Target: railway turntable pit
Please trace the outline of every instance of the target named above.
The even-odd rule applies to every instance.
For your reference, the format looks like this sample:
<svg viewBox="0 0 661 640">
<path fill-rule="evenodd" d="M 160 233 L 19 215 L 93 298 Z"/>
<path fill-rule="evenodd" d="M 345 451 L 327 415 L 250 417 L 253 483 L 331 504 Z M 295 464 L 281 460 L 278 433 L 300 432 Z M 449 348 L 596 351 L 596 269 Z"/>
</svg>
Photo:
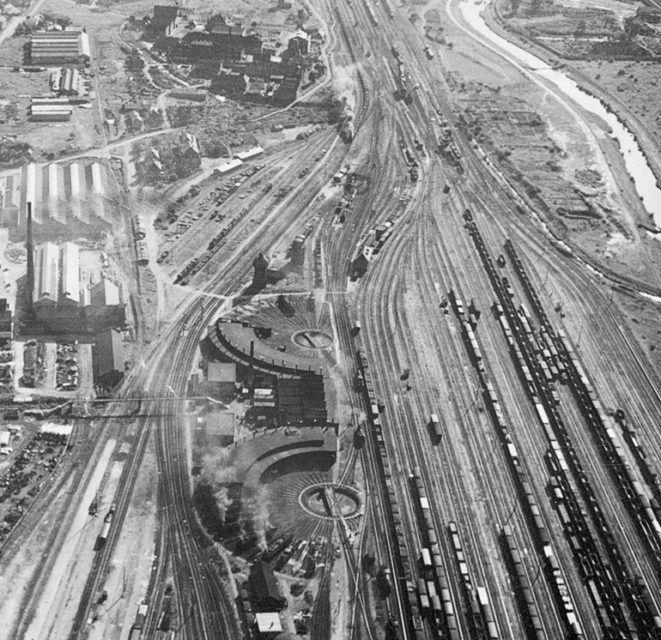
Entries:
<svg viewBox="0 0 661 640">
<path fill-rule="evenodd" d="M 260 298 L 256 296 L 253 300 L 235 307 L 227 318 L 254 326 L 257 337 L 265 345 L 276 351 L 305 359 L 323 357 L 324 353 L 334 346 L 330 316 L 330 308 L 327 302 L 317 300 L 313 295 L 291 295 L 283 294 L 277 297 Z"/>
<path fill-rule="evenodd" d="M 312 485 L 303 489 L 299 495 L 299 504 L 303 510 L 318 518 L 331 520 L 340 519 L 349 519 L 359 514 L 361 509 L 360 493 L 352 487 L 344 485 L 327 482 Z"/>
<path fill-rule="evenodd" d="M 236 553 L 250 559 L 261 553 L 272 557 L 276 564 L 284 567 L 299 543 L 303 541 L 315 542 L 321 548 L 330 540 L 336 520 L 342 520 L 352 528 L 358 528 L 362 511 L 362 499 L 359 491 L 351 486 L 333 482 L 333 471 L 336 460 L 337 435 L 332 427 L 311 427 L 298 429 L 286 428 L 267 430 L 263 434 L 248 439 L 236 446 L 226 464 L 232 475 L 225 480 L 233 504 L 226 513 L 222 537 L 226 545 Z"/>
</svg>

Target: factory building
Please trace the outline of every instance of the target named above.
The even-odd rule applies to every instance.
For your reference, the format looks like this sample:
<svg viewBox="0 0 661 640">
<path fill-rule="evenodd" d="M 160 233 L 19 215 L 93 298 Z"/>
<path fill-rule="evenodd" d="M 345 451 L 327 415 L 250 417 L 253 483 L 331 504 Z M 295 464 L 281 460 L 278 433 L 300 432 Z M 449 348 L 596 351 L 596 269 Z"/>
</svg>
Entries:
<svg viewBox="0 0 661 640">
<path fill-rule="evenodd" d="M 35 272 L 33 298 L 33 305 L 36 313 L 40 310 L 46 307 L 56 307 L 59 291 L 59 257 L 60 252 L 58 246 L 51 242 L 46 242 L 36 247 L 34 264 Z"/>
<path fill-rule="evenodd" d="M 7 175 L 0 177 L 0 193 L 5 188 L 1 223 L 8 227 L 10 240 L 21 241 L 25 239 L 26 227 L 26 203 L 30 201 L 33 205 L 34 236 L 37 241 L 56 239 L 74 239 L 84 236 L 95 238 L 100 236 L 111 227 L 115 219 L 116 206 L 108 168 L 103 162 L 76 161 L 66 165 L 62 164 L 38 165 L 33 163 L 22 167 Z"/>
<path fill-rule="evenodd" d="M 78 307 L 80 300 L 80 280 L 79 247 L 73 243 L 65 242 L 60 248 L 54 242 L 46 242 L 36 247 L 34 265 L 35 272 L 33 296 L 33 305 L 37 317 L 47 314 L 56 306 Z"/>
<path fill-rule="evenodd" d="M 30 38 L 30 59 L 32 65 L 82 64 L 89 63 L 90 57 L 89 35 L 84 31 L 74 30 L 50 30 L 34 32 Z"/>
<path fill-rule="evenodd" d="M 79 246 L 72 242 L 65 242 L 58 246 L 53 242 L 45 242 L 40 244 L 32 251 L 31 233 L 28 242 L 28 256 L 33 255 L 33 260 L 28 260 L 28 272 L 26 280 L 28 307 L 32 306 L 32 316 L 25 319 L 35 333 L 67 333 L 88 332 L 102 328 L 123 326 L 125 319 L 125 308 L 117 285 L 104 279 L 92 286 L 90 291 L 81 291 L 81 270 Z"/>
<path fill-rule="evenodd" d="M 186 33 L 180 40 L 170 43 L 171 53 L 175 59 L 191 62 L 196 62 L 200 60 L 239 60 L 244 55 L 260 56 L 262 52 L 262 42 L 258 34 L 244 34 L 241 29 L 236 33 L 213 33 L 203 30 L 196 30 Z"/>
</svg>

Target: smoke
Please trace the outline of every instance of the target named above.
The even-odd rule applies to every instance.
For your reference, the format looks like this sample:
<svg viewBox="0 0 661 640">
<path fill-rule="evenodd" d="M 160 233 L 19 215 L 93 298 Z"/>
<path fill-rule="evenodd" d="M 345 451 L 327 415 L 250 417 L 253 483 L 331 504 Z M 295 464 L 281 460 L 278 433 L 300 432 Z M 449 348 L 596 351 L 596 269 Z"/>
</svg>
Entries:
<svg viewBox="0 0 661 640">
<path fill-rule="evenodd" d="M 219 510 L 221 519 L 225 524 L 225 518 L 227 511 L 231 506 L 233 504 L 234 500 L 229 497 L 228 492 L 228 488 L 225 486 L 221 486 L 213 495 Z"/>
<path fill-rule="evenodd" d="M 343 67 L 335 67 L 333 76 L 334 82 L 334 87 L 344 107 L 344 117 L 353 117 L 356 107 L 357 82 L 354 74 L 357 69 L 355 64 Z"/>
<path fill-rule="evenodd" d="M 234 468 L 228 463 L 229 454 L 229 450 L 219 447 L 212 447 L 209 451 L 202 456 L 201 465 L 200 481 L 211 486 L 214 490 L 214 498 L 218 507 L 222 521 L 225 522 L 225 517 L 228 509 L 230 508 L 234 501 L 229 495 L 227 484 L 232 482 L 234 478 Z"/>
<path fill-rule="evenodd" d="M 216 446 L 212 446 L 209 451 L 202 456 L 201 467 L 201 480 L 212 485 L 233 482 L 235 475 L 235 471 L 232 465 L 229 464 L 230 450 Z"/>
<path fill-rule="evenodd" d="M 268 546 L 266 536 L 267 531 L 273 527 L 269 520 L 268 499 L 268 489 L 264 486 L 260 486 L 255 493 L 254 508 L 253 517 L 255 534 L 257 535 L 259 548 L 265 552 Z"/>
</svg>

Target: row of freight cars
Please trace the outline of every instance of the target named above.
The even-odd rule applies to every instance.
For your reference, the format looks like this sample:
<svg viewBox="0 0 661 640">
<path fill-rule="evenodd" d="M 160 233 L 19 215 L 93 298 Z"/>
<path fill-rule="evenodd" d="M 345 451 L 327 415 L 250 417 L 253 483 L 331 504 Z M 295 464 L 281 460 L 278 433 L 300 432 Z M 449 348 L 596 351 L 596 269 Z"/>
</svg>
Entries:
<svg viewBox="0 0 661 640">
<path fill-rule="evenodd" d="M 419 178 L 419 166 L 415 156 L 414 156 L 403 138 L 400 142 L 400 146 L 404 155 L 404 158 L 409 168 L 409 175 L 413 183 L 417 182 Z M 421 142 L 416 139 L 415 143 L 417 151 L 422 151 L 424 147 Z"/>
<path fill-rule="evenodd" d="M 545 315 L 540 315 L 544 332 L 534 330 L 529 315 L 513 304 L 514 293 L 508 281 L 499 276 L 484 242 L 469 212 L 465 213 L 466 224 L 499 300 L 495 306 L 519 374 L 533 404 L 550 446 L 545 459 L 552 477 L 550 484 L 563 529 L 605 637 L 633 637 L 627 620 L 632 619 L 641 637 L 658 637 L 661 621 L 648 598 L 639 595 L 641 579 L 631 576 L 572 443 L 558 409 L 558 399 L 553 393 L 553 384 L 541 363 L 545 361 L 550 372 L 549 360 L 564 366 L 565 378 L 574 392 L 576 383 L 584 385 L 588 381 L 576 373 L 576 361 L 561 334 L 556 334 Z M 536 310 L 543 310 L 529 282 L 525 277 L 523 283 Z M 600 539 L 611 564 L 605 562 L 595 540 L 595 535 Z M 594 532 L 588 525 L 587 512 L 593 520 Z M 506 248 L 511 258 L 515 255 L 511 246 Z M 524 271 L 520 262 L 516 267 L 519 275 Z M 562 382 L 562 368 L 558 366 L 558 378 Z M 630 615 L 624 610 L 623 601 L 628 605 Z M 585 510 L 579 500 L 575 487 L 582 498 Z M 544 353 L 543 343 L 547 346 L 548 355 Z M 549 345 L 555 348 L 555 356 Z"/>
<path fill-rule="evenodd" d="M 449 577 L 441 555 L 441 549 L 432 518 L 431 508 L 420 470 L 417 466 L 410 475 L 410 487 L 421 537 L 425 546 L 421 549 L 420 560 L 421 575 L 417 584 L 417 594 L 421 613 L 427 617 L 430 625 L 440 636 L 453 640 L 460 638 L 457 616 L 449 585 Z M 411 592 L 413 585 L 409 584 L 409 598 L 415 597 Z M 422 626 L 421 620 L 418 626 Z"/>
<path fill-rule="evenodd" d="M 95 550 L 101 549 L 106 543 L 114 517 L 116 509 L 115 502 L 111 506 L 104 519 L 101 531 L 99 534 L 95 543 Z"/>
<path fill-rule="evenodd" d="M 551 544 L 551 539 L 526 469 L 525 463 L 519 454 L 494 385 L 489 376 L 484 359 L 475 334 L 476 323 L 466 319 L 462 300 L 455 291 L 450 291 L 448 297 L 462 325 L 463 338 L 471 360 L 476 368 L 480 379 L 486 406 L 495 424 L 517 491 L 518 499 L 527 522 L 549 585 L 550 590 L 553 594 L 569 638 L 583 638 L 583 633 L 562 572 Z M 524 594 L 520 586 L 515 590 L 528 636 L 532 640 L 538 640 L 544 637 L 540 627 L 538 610 L 527 601 L 531 599 Z M 521 581 L 515 567 L 510 566 L 515 585 L 520 585 Z M 475 317 L 474 309 L 469 315 Z"/>
<path fill-rule="evenodd" d="M 378 403 L 375 395 L 369 367 L 364 355 L 359 349 L 356 353 L 358 366 L 356 377 L 357 386 L 362 390 L 365 402 L 369 409 L 367 418 L 377 449 L 382 481 L 382 488 L 387 496 L 386 509 L 387 525 L 394 543 L 393 553 L 396 574 L 393 581 L 396 596 L 402 605 L 407 627 L 405 636 L 418 640 L 426 639 L 424 622 L 426 618 L 435 638 L 457 640 L 461 637 L 458 627 L 458 621 L 450 590 L 448 574 L 443 564 L 439 542 L 432 521 L 429 501 L 421 479 L 419 469 L 414 469 L 411 479 L 411 490 L 414 494 L 420 529 L 426 546 L 421 559 L 425 588 L 418 581 L 417 588 L 414 579 L 415 560 L 411 560 L 402 524 L 401 513 L 392 481 L 392 470 L 383 438 L 380 414 L 384 407 Z M 360 333 L 360 324 L 356 323 L 352 331 L 354 338 Z M 439 420 L 432 415 L 432 422 Z"/>
<path fill-rule="evenodd" d="M 540 365 L 540 354 L 533 341 L 532 323 L 524 312 L 513 303 L 514 293 L 507 279 L 499 276 L 478 229 L 467 211 L 465 215 L 468 227 L 499 300 L 495 307 L 510 347 L 510 352 L 550 445 L 545 459 L 552 475 L 573 473 L 582 496 L 590 507 L 599 531 L 610 531 L 605 528 L 605 520 L 558 412 L 556 402 L 551 393 L 552 388 Z M 598 551 L 594 538 L 571 484 L 567 482 L 567 495 L 572 506 L 571 521 L 562 524 L 577 566 L 583 578 L 600 624 L 606 636 L 615 635 L 627 626 L 613 582 Z"/>
<path fill-rule="evenodd" d="M 388 498 L 384 501 L 386 524 L 392 544 L 392 558 L 396 574 L 393 579 L 389 574 L 389 569 L 380 571 L 379 586 L 383 597 L 394 595 L 395 601 L 401 604 L 403 609 L 403 620 L 408 626 L 405 637 L 411 636 L 419 640 L 423 640 L 420 612 L 413 588 L 407 590 L 407 585 L 412 585 L 412 571 L 402 525 L 401 510 L 396 496 L 392 479 L 393 471 L 383 437 L 380 413 L 384 408 L 376 399 L 370 368 L 363 352 L 358 348 L 356 352 L 357 367 L 355 383 L 362 393 L 367 409 L 367 423 L 371 432 L 371 441 L 375 443 L 374 460 L 380 477 L 382 494 Z M 388 640 L 394 640 L 400 636 L 392 619 L 389 625 Z M 352 333 L 355 339 L 359 334 L 360 326 L 355 324 Z"/>
<path fill-rule="evenodd" d="M 133 231 L 135 247 L 136 249 L 137 263 L 142 266 L 146 266 L 149 262 L 149 252 L 146 240 L 146 229 L 144 223 L 138 215 L 133 221 Z"/>
<path fill-rule="evenodd" d="M 661 525 L 657 516 L 652 509 L 648 494 L 629 465 L 609 416 L 607 416 L 581 364 L 572 347 L 562 334 L 557 336 L 558 346 L 566 361 L 569 372 L 568 381 L 586 422 L 607 467 L 613 475 L 624 501 L 646 544 L 657 563 L 657 570 L 661 569 Z M 505 246 L 514 267 L 547 335 L 551 335 L 553 328 L 530 281 L 511 241 L 507 239 Z M 648 464 L 644 464 L 641 469 L 643 477 L 647 480 L 651 494 L 658 492 L 661 487 L 656 474 L 650 471 Z"/>
<path fill-rule="evenodd" d="M 661 528 L 658 509 L 653 509 L 648 493 L 631 468 L 610 419 L 606 414 L 576 354 L 562 331 L 556 334 L 517 254 L 511 241 L 507 241 L 505 247 L 530 301 L 539 319 L 542 327 L 553 339 L 560 357 L 566 363 L 568 384 L 596 443 L 606 467 L 610 472 L 642 541 L 647 547 L 659 573 L 661 562 Z M 650 599 L 643 579 L 639 576 L 631 576 L 607 526 L 599 520 L 599 531 L 604 532 L 606 548 L 611 550 L 612 571 L 616 574 L 611 581 L 618 586 L 624 585 L 623 598 L 627 603 L 637 628 L 643 637 L 661 637 L 661 617 Z M 647 481 L 650 493 L 654 496 L 659 487 L 657 476 L 645 462 L 640 468 L 642 476 Z M 590 584 L 591 591 L 596 589 Z M 625 441 L 629 441 L 625 434 Z"/>
<path fill-rule="evenodd" d="M 450 522 L 448 528 L 456 561 L 461 578 L 461 582 L 466 603 L 469 624 L 473 637 L 485 638 L 489 640 L 498 640 L 500 637 L 486 589 L 482 587 L 475 588 L 472 581 L 458 528 L 455 522 Z"/>
</svg>

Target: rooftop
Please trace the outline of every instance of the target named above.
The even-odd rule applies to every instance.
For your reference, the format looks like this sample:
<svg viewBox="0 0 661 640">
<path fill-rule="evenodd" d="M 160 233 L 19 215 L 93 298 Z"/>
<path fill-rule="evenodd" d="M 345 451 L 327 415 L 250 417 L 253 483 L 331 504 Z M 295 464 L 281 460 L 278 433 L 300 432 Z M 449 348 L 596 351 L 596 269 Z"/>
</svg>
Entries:
<svg viewBox="0 0 661 640">
<path fill-rule="evenodd" d="M 234 383 L 236 380 L 236 363 L 230 363 L 210 362 L 208 366 L 208 373 L 207 377 L 209 382 L 229 382 Z"/>
<path fill-rule="evenodd" d="M 97 341 L 97 352 L 96 352 L 98 376 L 102 377 L 110 373 L 117 372 L 122 373 L 124 370 L 124 347 L 121 334 L 115 330 L 108 330 L 98 335 Z"/>
<path fill-rule="evenodd" d="M 261 633 L 279 633 L 283 631 L 281 620 L 279 614 L 276 612 L 265 612 L 261 613 L 256 613 L 255 619 L 258 630 Z"/>
</svg>

